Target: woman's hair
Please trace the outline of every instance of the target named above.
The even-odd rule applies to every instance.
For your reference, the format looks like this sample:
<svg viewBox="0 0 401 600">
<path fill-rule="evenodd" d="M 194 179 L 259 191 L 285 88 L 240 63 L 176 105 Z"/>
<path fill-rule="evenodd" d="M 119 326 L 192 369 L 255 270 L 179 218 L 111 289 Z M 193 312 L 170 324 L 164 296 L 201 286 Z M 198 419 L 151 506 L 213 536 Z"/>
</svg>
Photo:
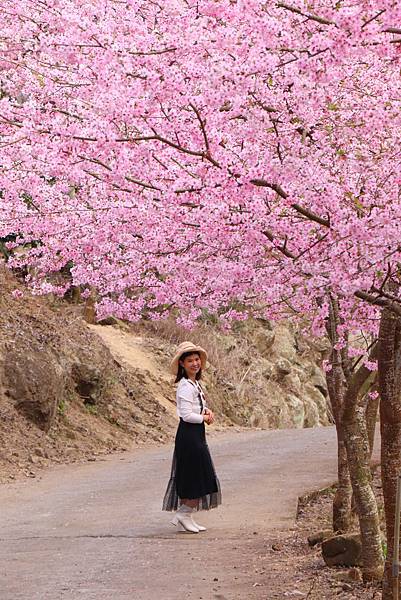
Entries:
<svg viewBox="0 0 401 600">
<path fill-rule="evenodd" d="M 199 356 L 200 358 L 200 353 L 196 351 L 189 351 L 182 354 L 179 359 L 177 375 L 176 378 L 175 383 L 177 383 L 183 378 L 189 379 L 184 367 L 179 363 L 189 356 L 195 354 Z M 202 373 L 202 369 L 200 369 L 196 374 L 195 378 L 197 380 L 201 379 Z"/>
</svg>

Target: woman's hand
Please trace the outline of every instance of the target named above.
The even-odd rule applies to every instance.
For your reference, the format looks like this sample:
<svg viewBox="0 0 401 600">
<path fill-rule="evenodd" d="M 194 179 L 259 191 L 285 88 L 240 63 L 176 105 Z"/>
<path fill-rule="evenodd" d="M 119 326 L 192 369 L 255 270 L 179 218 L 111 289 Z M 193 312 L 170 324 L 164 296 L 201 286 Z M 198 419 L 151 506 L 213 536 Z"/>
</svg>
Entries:
<svg viewBox="0 0 401 600">
<path fill-rule="evenodd" d="M 207 409 L 205 409 L 204 414 L 204 422 L 210 425 L 214 422 L 214 414 L 211 410 Z"/>
</svg>

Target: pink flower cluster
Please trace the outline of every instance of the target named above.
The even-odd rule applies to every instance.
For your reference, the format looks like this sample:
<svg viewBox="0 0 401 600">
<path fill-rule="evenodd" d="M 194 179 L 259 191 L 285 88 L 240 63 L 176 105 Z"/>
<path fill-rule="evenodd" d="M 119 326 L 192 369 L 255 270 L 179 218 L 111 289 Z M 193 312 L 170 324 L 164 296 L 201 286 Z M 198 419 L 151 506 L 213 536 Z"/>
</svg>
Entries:
<svg viewBox="0 0 401 600">
<path fill-rule="evenodd" d="M 99 315 L 112 313 L 134 320 L 140 317 L 160 318 L 177 308 L 184 323 L 190 323 L 205 311 L 226 314 L 226 320 L 242 318 L 247 309 L 258 316 L 309 315 L 318 334 L 327 315 L 327 293 L 340 297 L 342 316 L 347 328 L 377 330 L 377 309 L 364 301 L 363 294 L 376 297 L 400 264 L 401 214 L 400 189 L 401 104 L 401 3 L 381 0 L 338 3 L 330 0 L 275 2 L 256 0 L 185 0 L 106 2 L 102 0 L 0 0 L 0 16 L 3 25 L 0 43 L 1 237 L 16 235 L 15 245 L 24 245 L 24 253 L 14 252 L 11 265 L 29 265 L 34 290 L 49 291 L 53 275 L 68 266 L 72 284 L 97 289 Z M 66 289 L 57 280 L 57 294 Z"/>
</svg>

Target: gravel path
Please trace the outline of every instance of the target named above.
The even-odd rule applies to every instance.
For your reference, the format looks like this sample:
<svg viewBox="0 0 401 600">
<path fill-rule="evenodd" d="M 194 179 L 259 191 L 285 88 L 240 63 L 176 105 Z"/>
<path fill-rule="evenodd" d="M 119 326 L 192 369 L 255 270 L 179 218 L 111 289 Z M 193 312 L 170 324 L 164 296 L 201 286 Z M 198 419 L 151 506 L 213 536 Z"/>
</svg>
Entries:
<svg viewBox="0 0 401 600">
<path fill-rule="evenodd" d="M 179 531 L 169 523 L 171 514 L 160 512 L 161 501 L 169 475 L 172 447 L 141 449 L 85 464 L 52 468 L 39 479 L 2 486 L 0 490 L 0 600 L 242 600 L 274 598 L 271 585 L 256 577 L 257 554 L 274 529 L 289 527 L 294 523 L 298 496 L 306 492 L 329 484 L 336 479 L 336 453 L 334 428 L 249 432 L 216 434 L 209 436 L 209 444 L 223 489 L 223 505 L 216 510 L 200 514 L 198 520 L 209 528 L 207 532 L 194 535 Z"/>
</svg>

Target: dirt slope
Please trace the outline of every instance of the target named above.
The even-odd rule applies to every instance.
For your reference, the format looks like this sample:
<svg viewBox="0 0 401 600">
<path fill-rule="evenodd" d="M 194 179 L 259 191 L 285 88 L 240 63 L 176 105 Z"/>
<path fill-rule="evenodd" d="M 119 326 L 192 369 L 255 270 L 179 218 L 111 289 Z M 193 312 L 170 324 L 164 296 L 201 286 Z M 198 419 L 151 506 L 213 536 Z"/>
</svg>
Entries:
<svg viewBox="0 0 401 600">
<path fill-rule="evenodd" d="M 156 394 L 148 371 L 138 368 L 129 368 L 115 359 L 107 346 L 95 332 L 90 330 L 75 307 L 49 299 L 33 297 L 25 292 L 23 298 L 14 298 L 12 292 L 20 286 L 11 274 L 4 269 L 0 270 L 0 482 L 19 475 L 34 476 L 40 468 L 55 462 L 71 462 L 83 459 L 92 459 L 101 454 L 130 448 L 132 444 L 161 443 L 173 434 L 176 424 L 173 410 L 166 408 L 168 401 Z"/>
<path fill-rule="evenodd" d="M 155 355 L 151 348 L 146 345 L 146 339 L 142 337 L 131 334 L 115 327 L 99 325 L 88 325 L 89 328 L 101 338 L 109 349 L 116 360 L 121 360 L 125 366 L 139 372 L 143 373 L 146 377 L 147 388 L 157 402 L 164 407 L 174 417 L 176 413 L 175 408 L 174 397 L 172 390 L 172 378 L 168 372 L 165 359 L 163 362 L 155 360 Z"/>
</svg>

